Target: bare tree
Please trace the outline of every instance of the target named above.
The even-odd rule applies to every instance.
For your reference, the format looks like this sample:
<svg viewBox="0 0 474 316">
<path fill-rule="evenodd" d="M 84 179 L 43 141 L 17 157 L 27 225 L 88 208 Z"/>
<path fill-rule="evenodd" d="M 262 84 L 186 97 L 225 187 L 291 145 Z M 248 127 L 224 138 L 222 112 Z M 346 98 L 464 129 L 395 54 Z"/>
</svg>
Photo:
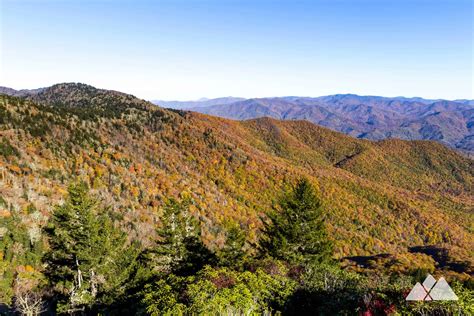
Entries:
<svg viewBox="0 0 474 316">
<path fill-rule="evenodd" d="M 15 281 L 14 290 L 14 306 L 16 311 L 22 315 L 31 316 L 36 316 L 40 314 L 45 311 L 45 305 L 41 295 L 39 292 L 34 290 L 29 280 L 25 280 L 17 277 Z"/>
</svg>

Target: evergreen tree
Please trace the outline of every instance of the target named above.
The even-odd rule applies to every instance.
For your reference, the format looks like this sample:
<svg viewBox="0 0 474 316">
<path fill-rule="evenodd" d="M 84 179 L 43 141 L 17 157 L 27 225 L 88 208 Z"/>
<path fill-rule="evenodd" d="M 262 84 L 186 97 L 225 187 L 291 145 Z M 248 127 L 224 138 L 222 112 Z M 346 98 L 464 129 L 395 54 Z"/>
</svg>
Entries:
<svg viewBox="0 0 474 316">
<path fill-rule="evenodd" d="M 89 196 L 87 187 L 85 183 L 80 183 L 69 187 L 69 195 L 65 203 L 61 206 L 56 207 L 45 230 L 49 238 L 50 250 L 45 256 L 47 267 L 45 273 L 59 299 L 58 304 L 58 312 L 69 312 L 82 311 L 108 304 L 114 299 L 124 294 L 127 282 L 134 267 L 138 252 L 136 245 L 127 246 L 125 234 L 112 223 L 109 212 L 99 207 L 97 200 Z"/>
<path fill-rule="evenodd" d="M 261 252 L 274 258 L 287 261 L 293 264 L 315 264 L 330 260 L 332 253 L 332 244 L 328 239 L 327 233 L 325 229 L 323 214 L 324 210 L 319 199 L 316 195 L 313 187 L 307 179 L 300 179 L 290 192 L 287 192 L 272 212 L 268 213 L 268 221 L 264 221 L 263 235 L 261 239 L 259 248 Z"/>
<path fill-rule="evenodd" d="M 189 209 L 190 200 L 186 200 L 179 202 L 171 198 L 163 208 L 163 215 L 161 219 L 162 225 L 157 231 L 158 236 L 157 247 L 155 250 L 160 267 L 163 272 L 172 272 L 179 275 L 186 275 L 194 273 L 201 269 L 204 265 L 214 263 L 215 259 L 214 255 L 206 248 L 201 239 L 201 229 L 199 224 L 195 218 L 190 214 Z"/>
<path fill-rule="evenodd" d="M 244 248 L 246 241 L 245 232 L 236 224 L 232 224 L 228 229 L 227 233 L 227 237 L 224 246 L 218 251 L 217 255 L 219 262 L 219 266 L 237 268 L 241 268 L 245 257 L 245 253 Z"/>
</svg>

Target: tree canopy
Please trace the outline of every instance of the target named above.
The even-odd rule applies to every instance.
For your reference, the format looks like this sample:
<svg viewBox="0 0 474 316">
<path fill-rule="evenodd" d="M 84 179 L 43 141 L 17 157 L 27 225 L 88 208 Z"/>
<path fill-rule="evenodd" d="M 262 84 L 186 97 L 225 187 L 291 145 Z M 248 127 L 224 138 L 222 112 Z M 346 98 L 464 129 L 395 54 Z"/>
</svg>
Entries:
<svg viewBox="0 0 474 316">
<path fill-rule="evenodd" d="M 49 238 L 50 250 L 45 254 L 46 269 L 45 273 L 58 297 L 58 309 L 63 312 L 70 312 L 98 307 L 102 304 L 108 304 L 113 298 L 122 295 L 134 265 L 138 252 L 134 244 L 128 244 L 125 234 L 112 222 L 109 211 L 101 207 L 96 199 L 90 196 L 88 188 L 85 183 L 70 185 L 66 202 L 55 209 L 45 230 Z"/>
<path fill-rule="evenodd" d="M 311 183 L 306 179 L 302 179 L 297 182 L 295 186 L 281 198 L 278 204 L 273 210 L 267 214 L 268 220 L 264 222 L 259 248 L 262 253 L 275 258 L 298 264 L 313 263 L 320 263 L 330 260 L 332 255 L 332 244 L 328 237 L 325 227 L 324 220 L 324 209 L 320 200 L 317 196 Z"/>
</svg>

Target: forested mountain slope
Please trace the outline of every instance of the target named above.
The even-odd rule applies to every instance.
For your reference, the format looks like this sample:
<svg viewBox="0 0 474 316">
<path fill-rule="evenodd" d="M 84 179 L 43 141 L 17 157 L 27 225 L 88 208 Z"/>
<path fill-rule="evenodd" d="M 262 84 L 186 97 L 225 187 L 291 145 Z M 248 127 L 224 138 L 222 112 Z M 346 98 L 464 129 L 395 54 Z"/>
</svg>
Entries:
<svg viewBox="0 0 474 316">
<path fill-rule="evenodd" d="M 228 118 L 241 120 L 266 116 L 286 120 L 306 120 L 355 137 L 374 140 L 390 138 L 397 138 L 409 140 L 435 140 L 469 154 L 474 152 L 473 135 L 474 122 L 472 115 L 474 110 L 469 100 L 450 101 L 446 100 L 429 100 L 418 98 L 388 98 L 376 96 L 361 96 L 350 94 L 339 94 L 315 98 L 303 97 L 259 98 L 203 107 L 197 107 L 192 110 L 203 113 Z"/>
<path fill-rule="evenodd" d="M 104 203 L 114 210 L 121 225 L 131 239 L 140 239 L 145 246 L 150 244 L 160 217 L 160 206 L 167 197 L 192 197 L 194 214 L 201 222 L 205 241 L 212 248 L 221 247 L 223 240 L 223 232 L 230 222 L 237 222 L 246 230 L 248 241 L 255 241 L 261 224 L 260 218 L 275 202 L 282 189 L 301 176 L 309 178 L 317 187 L 327 210 L 328 231 L 335 242 L 336 258 L 387 255 L 374 264 L 378 268 L 407 271 L 416 267 L 436 266 L 467 275 L 473 271 L 474 227 L 474 162 L 435 142 L 390 140 L 376 142 L 353 138 L 304 121 L 281 121 L 265 118 L 243 121 L 234 121 L 191 112 L 174 111 L 163 109 L 124 93 L 97 89 L 83 84 L 60 84 L 23 97 L 0 95 L 0 219 L 15 218 L 29 233 L 30 238 L 41 238 L 41 229 L 56 203 L 62 202 L 68 183 L 78 178 L 85 180 Z M 443 260 L 419 250 L 437 248 L 445 255 Z"/>
</svg>

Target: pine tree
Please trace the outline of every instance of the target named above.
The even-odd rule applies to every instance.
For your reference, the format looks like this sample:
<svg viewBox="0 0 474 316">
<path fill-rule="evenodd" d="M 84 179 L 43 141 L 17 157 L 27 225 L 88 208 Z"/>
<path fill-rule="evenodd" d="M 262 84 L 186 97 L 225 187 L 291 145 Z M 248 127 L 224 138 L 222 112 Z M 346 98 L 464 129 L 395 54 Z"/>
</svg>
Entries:
<svg viewBox="0 0 474 316">
<path fill-rule="evenodd" d="M 97 200 L 89 196 L 87 185 L 83 182 L 69 187 L 69 195 L 65 203 L 61 206 L 56 207 L 45 230 L 49 239 L 50 251 L 44 256 L 47 267 L 45 273 L 56 294 L 60 297 L 58 304 L 58 311 L 65 312 L 84 311 L 110 302 L 113 298 L 122 295 L 138 254 L 138 247 L 134 245 L 128 246 L 126 242 L 126 236 L 121 230 L 115 227 L 107 211 L 99 207 Z"/>
<path fill-rule="evenodd" d="M 201 229 L 199 224 L 195 218 L 190 214 L 189 209 L 190 200 L 186 200 L 179 202 L 174 199 L 170 199 L 163 208 L 163 215 L 161 219 L 161 226 L 157 231 L 158 237 L 157 246 L 155 252 L 162 272 L 172 272 L 179 275 L 186 275 L 194 273 L 201 269 L 204 265 L 214 263 L 215 259 L 213 254 L 204 246 L 201 237 Z"/>
<path fill-rule="evenodd" d="M 241 268 L 245 257 L 245 253 L 244 249 L 246 241 L 245 232 L 236 224 L 232 224 L 228 229 L 227 233 L 227 237 L 223 247 L 219 250 L 217 254 L 219 262 L 219 266 L 237 268 Z"/>
<path fill-rule="evenodd" d="M 268 255 L 274 258 L 287 261 L 293 264 L 320 263 L 330 260 L 332 253 L 332 243 L 328 240 L 328 236 L 325 228 L 323 214 L 324 210 L 319 199 L 316 195 L 314 188 L 307 179 L 300 179 L 290 192 L 287 192 L 273 211 L 267 214 L 268 220 L 264 222 L 264 226 L 259 246 L 261 253 Z"/>
</svg>

